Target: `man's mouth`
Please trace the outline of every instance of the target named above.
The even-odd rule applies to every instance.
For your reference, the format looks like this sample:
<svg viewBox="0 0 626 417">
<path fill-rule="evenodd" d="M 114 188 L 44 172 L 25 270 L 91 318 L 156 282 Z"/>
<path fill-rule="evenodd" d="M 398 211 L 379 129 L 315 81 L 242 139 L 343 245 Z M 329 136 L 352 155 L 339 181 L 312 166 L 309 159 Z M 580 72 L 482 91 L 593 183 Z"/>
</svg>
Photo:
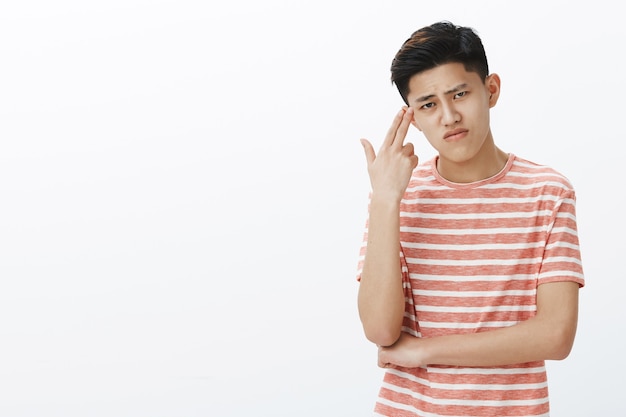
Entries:
<svg viewBox="0 0 626 417">
<path fill-rule="evenodd" d="M 467 134 L 468 130 L 459 128 L 445 133 L 444 138 L 444 140 L 449 141 L 455 141 L 463 139 Z"/>
</svg>

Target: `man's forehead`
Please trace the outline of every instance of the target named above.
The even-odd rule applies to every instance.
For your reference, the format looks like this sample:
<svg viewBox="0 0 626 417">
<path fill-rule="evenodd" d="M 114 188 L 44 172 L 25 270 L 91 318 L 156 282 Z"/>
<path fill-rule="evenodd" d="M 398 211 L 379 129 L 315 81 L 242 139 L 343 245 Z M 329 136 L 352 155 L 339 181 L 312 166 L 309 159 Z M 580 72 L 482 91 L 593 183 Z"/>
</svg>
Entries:
<svg viewBox="0 0 626 417">
<path fill-rule="evenodd" d="M 415 75 L 409 80 L 409 94 L 415 99 L 419 97 L 426 97 L 441 94 L 448 94 L 456 92 L 460 89 L 469 87 L 469 86 L 480 82 L 480 77 L 476 72 L 467 72 L 462 64 L 445 64 Z"/>
</svg>

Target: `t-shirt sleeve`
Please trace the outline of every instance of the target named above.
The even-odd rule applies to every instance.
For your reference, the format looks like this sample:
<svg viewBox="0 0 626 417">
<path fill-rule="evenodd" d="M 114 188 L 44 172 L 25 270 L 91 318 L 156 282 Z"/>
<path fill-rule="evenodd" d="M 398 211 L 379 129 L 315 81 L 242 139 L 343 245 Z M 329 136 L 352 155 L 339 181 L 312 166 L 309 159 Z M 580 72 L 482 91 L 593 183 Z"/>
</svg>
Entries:
<svg viewBox="0 0 626 417">
<path fill-rule="evenodd" d="M 576 215 L 576 199 L 574 191 L 570 190 L 559 199 L 555 208 L 553 220 L 549 228 L 542 263 L 538 277 L 538 284 L 565 281 L 573 281 L 578 283 L 581 288 L 585 285 L 578 234 Z"/>
</svg>

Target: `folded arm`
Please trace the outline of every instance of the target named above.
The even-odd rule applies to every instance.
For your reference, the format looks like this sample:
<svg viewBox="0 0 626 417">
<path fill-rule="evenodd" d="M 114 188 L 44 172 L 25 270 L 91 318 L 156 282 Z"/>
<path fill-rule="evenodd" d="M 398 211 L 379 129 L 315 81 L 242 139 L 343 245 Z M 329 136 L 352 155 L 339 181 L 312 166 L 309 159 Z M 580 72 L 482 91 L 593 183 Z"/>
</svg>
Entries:
<svg viewBox="0 0 626 417">
<path fill-rule="evenodd" d="M 578 300 L 579 284 L 574 282 L 555 282 L 539 285 L 537 292 L 537 312 L 535 316 L 525 321 L 509 327 L 477 333 L 444 336 L 429 338 L 417 338 L 403 333 L 393 346 L 379 348 L 379 366 L 384 367 L 395 365 L 407 367 L 416 367 L 425 365 L 478 366 L 498 366 L 544 360 L 562 360 L 568 356 L 572 348 L 576 332 L 578 315 Z"/>
</svg>

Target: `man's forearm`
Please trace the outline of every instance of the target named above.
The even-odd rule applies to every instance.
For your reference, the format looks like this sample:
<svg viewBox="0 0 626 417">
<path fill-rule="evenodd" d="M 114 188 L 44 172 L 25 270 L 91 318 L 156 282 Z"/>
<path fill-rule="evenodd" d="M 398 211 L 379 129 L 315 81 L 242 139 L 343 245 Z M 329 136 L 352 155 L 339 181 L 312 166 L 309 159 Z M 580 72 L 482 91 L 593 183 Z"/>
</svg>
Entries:
<svg viewBox="0 0 626 417">
<path fill-rule="evenodd" d="M 377 199 L 374 195 L 370 203 L 370 217 L 368 231 L 367 249 L 365 256 L 358 297 L 358 306 L 360 316 L 366 336 L 371 341 L 380 346 L 387 346 L 393 344 L 400 335 L 404 313 L 404 294 L 402 286 L 401 271 L 399 257 L 399 202 Z"/>
<path fill-rule="evenodd" d="M 551 359 L 558 360 L 563 359 L 570 351 L 563 348 L 562 334 L 556 329 L 551 328 L 548 323 L 536 318 L 527 321 L 511 327 L 478 333 L 444 336 L 431 339 L 423 339 L 427 359 L 424 361 L 429 364 L 442 364 L 456 366 L 497 366 Z"/>
<path fill-rule="evenodd" d="M 538 289 L 538 310 L 535 317 L 510 327 L 482 333 L 445 337 L 435 341 L 436 345 L 429 349 L 432 358 L 431 363 L 474 366 L 488 366 L 529 362 L 539 360 L 561 360 L 568 356 L 573 344 L 577 326 L 578 310 L 578 284 L 574 282 L 556 282 L 542 285 Z"/>
<path fill-rule="evenodd" d="M 476 366 L 498 366 L 544 360 L 561 360 L 568 356 L 573 344 L 576 332 L 578 312 L 578 284 L 574 282 L 556 282 L 541 285 L 538 290 L 538 308 L 536 316 L 512 326 L 483 332 L 423 338 L 418 338 L 405 334 L 393 346 L 379 350 L 379 364 L 384 367 L 390 364 L 408 367 L 415 367 L 427 365 Z"/>
</svg>

